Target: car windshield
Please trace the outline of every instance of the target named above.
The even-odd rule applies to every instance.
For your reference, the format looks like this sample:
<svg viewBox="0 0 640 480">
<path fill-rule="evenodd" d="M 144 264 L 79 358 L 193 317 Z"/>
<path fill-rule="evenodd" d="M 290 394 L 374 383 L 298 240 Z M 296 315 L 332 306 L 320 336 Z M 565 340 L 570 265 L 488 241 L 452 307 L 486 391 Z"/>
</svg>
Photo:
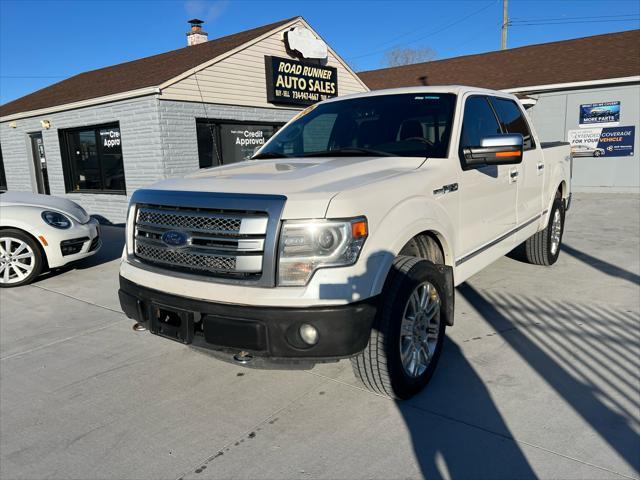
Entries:
<svg viewBox="0 0 640 480">
<path fill-rule="evenodd" d="M 455 100 L 455 94 L 414 93 L 410 94 L 375 95 L 317 104 L 301 112 L 296 119 L 278 132 L 253 158 L 260 159 L 288 157 L 335 156 L 370 156 L 447 157 Z"/>
</svg>

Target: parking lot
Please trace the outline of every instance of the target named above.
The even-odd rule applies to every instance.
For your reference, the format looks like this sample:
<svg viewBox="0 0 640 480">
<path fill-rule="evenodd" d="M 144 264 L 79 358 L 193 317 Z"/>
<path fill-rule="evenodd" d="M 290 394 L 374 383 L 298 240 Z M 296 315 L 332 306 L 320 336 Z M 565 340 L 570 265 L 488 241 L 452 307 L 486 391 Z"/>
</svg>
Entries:
<svg viewBox="0 0 640 480">
<path fill-rule="evenodd" d="M 225 363 L 181 345 L 132 330 L 132 322 L 121 313 L 117 297 L 119 255 L 122 249 L 123 229 L 104 227 L 105 244 L 99 255 L 62 272 L 50 273 L 31 286 L 1 290 L 0 333 L 0 474 L 1 478 L 167 478 L 596 478 L 638 478 L 640 466 L 640 232 L 639 197 L 635 195 L 576 194 L 568 216 L 562 255 L 552 269 L 524 264 L 516 250 L 458 288 L 456 299 L 456 325 L 450 329 L 438 370 L 425 392 L 401 404 L 359 388 L 348 361 L 317 366 L 311 370 L 256 370 Z"/>
</svg>

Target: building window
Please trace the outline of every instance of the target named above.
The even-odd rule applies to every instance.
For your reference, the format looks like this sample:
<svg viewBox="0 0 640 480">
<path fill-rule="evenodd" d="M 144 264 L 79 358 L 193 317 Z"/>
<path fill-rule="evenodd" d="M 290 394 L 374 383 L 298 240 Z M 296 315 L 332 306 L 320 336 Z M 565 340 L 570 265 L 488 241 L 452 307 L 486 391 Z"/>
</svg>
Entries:
<svg viewBox="0 0 640 480">
<path fill-rule="evenodd" d="M 208 168 L 247 160 L 283 125 L 280 123 L 247 123 L 202 119 L 196 119 L 196 125 L 199 161 L 200 168 Z"/>
<path fill-rule="evenodd" d="M 93 126 L 62 130 L 59 131 L 66 188 L 66 192 L 79 192 L 125 194 L 126 190 L 122 151 L 122 144 L 119 123 Z"/>
<path fill-rule="evenodd" d="M 2 148 L 0 144 L 0 191 L 4 191 L 8 189 L 7 184 L 4 166 L 3 158 L 2 153 Z"/>
</svg>

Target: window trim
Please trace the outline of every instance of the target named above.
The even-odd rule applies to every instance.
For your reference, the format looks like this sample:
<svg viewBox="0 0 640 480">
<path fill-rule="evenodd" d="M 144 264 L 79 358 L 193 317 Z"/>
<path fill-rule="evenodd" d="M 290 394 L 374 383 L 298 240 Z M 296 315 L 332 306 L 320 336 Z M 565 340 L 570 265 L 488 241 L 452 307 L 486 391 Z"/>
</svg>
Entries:
<svg viewBox="0 0 640 480">
<path fill-rule="evenodd" d="M 216 143 L 215 145 L 218 158 L 222 159 L 221 124 L 229 125 L 262 126 L 270 126 L 275 127 L 274 134 L 288 122 L 263 121 L 259 120 L 240 120 L 215 118 L 195 117 L 196 135 L 196 144 L 197 142 L 197 132 L 198 124 L 213 124 L 216 137 Z M 213 168 L 225 165 L 224 163 L 217 165 L 212 165 L 208 167 L 200 167 L 200 153 L 198 150 L 198 169 Z"/>
<path fill-rule="evenodd" d="M 462 140 L 462 134 L 464 125 L 466 105 L 469 100 L 473 98 L 483 98 L 489 107 L 501 132 L 504 133 L 500 120 L 492 104 L 489 99 L 489 95 L 477 93 L 478 94 L 470 94 L 463 99 L 463 104 L 461 110 L 461 119 L 458 134 L 458 153 L 461 169 L 464 171 L 475 170 L 487 167 L 485 166 L 467 166 L 464 158 Z"/>
<path fill-rule="evenodd" d="M 513 103 L 520 112 L 527 128 L 529 132 L 531 144 L 528 148 L 523 148 L 523 151 L 528 151 L 535 150 L 537 147 L 531 126 L 528 121 L 526 113 L 521 107 L 519 103 L 511 98 L 503 97 L 492 95 L 493 96 L 488 96 L 489 102 L 495 114 L 501 129 L 502 133 L 509 133 L 504 131 L 501 119 L 496 108 L 493 103 L 493 99 L 497 99 Z"/>
<path fill-rule="evenodd" d="M 96 146 L 100 148 L 99 134 L 99 130 L 106 128 L 112 128 L 116 127 L 120 132 L 121 144 L 120 146 L 122 151 L 122 132 L 119 121 L 101 124 L 89 125 L 62 129 L 58 129 L 58 134 L 60 145 L 60 150 L 62 161 L 65 190 L 66 194 L 95 194 L 118 195 L 126 195 L 126 171 L 125 174 L 125 190 L 101 189 L 74 189 L 73 187 L 76 170 L 72 157 L 68 139 L 68 134 L 80 131 L 93 130 L 96 138 Z M 98 160 L 101 184 L 104 188 L 105 182 L 104 171 L 102 161 L 102 149 L 99 148 Z M 122 154 L 122 164 L 124 173 L 124 154 Z"/>
</svg>

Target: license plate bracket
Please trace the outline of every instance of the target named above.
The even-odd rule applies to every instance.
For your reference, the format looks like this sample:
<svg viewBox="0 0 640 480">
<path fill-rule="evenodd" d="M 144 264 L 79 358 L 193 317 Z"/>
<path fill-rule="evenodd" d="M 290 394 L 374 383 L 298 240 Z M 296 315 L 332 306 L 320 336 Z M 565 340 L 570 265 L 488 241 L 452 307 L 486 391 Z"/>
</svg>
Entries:
<svg viewBox="0 0 640 480">
<path fill-rule="evenodd" d="M 150 311 L 150 329 L 151 333 L 186 344 L 192 343 L 194 330 L 194 313 L 190 311 L 175 308 L 159 304 L 151 304 Z"/>
</svg>

